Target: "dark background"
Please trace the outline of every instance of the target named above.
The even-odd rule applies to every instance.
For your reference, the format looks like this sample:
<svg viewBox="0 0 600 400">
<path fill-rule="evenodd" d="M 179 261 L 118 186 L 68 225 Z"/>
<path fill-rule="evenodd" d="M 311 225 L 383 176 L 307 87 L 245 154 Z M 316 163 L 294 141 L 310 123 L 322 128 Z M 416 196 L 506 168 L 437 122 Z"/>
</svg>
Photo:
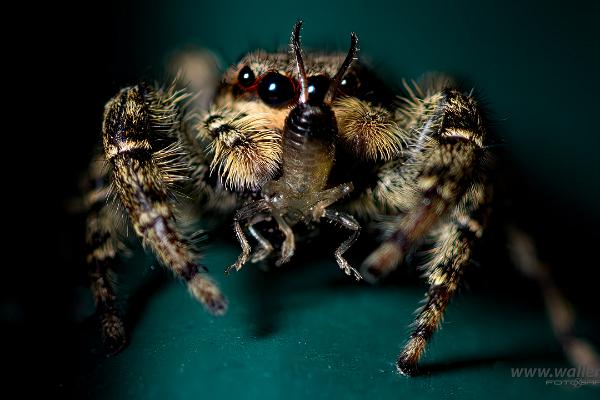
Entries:
<svg viewBox="0 0 600 400">
<path fill-rule="evenodd" d="M 571 2 L 561 5 L 550 2 L 491 2 L 487 4 L 437 1 L 403 2 L 351 1 L 322 3 L 306 1 L 284 4 L 277 2 L 134 1 L 121 3 L 95 2 L 22 10 L 15 18 L 32 36 L 26 41 L 14 41 L 7 32 L 9 61 L 13 73 L 7 75 L 8 95 L 16 107 L 7 114 L 5 159 L 5 218 L 9 240 L 1 285 L 0 309 L 5 359 L 20 382 L 37 382 L 36 389 L 55 390 L 76 378 L 78 325 L 73 319 L 78 287 L 84 285 L 82 219 L 66 212 L 67 201 L 77 194 L 77 181 L 99 139 L 103 104 L 121 87 L 146 79 L 161 79 L 164 64 L 174 50 L 191 44 L 208 48 L 220 55 L 224 67 L 236 61 L 245 51 L 259 47 L 274 50 L 286 45 L 292 24 L 299 18 L 304 18 L 303 43 L 308 48 L 345 49 L 350 30 L 359 34 L 361 56 L 370 61 L 392 85 L 398 85 L 402 77 L 415 78 L 429 70 L 452 72 L 479 93 L 492 115 L 495 130 L 507 143 L 499 149 L 507 177 L 506 215 L 515 216 L 537 239 L 544 258 L 550 262 L 560 283 L 581 314 L 597 323 L 599 265 L 596 253 L 600 218 L 598 106 L 600 56 L 598 50 L 600 6 L 591 2 Z M 474 274 L 491 290 L 502 291 L 520 277 L 492 269 L 488 278 Z M 520 284 L 525 292 L 530 286 Z"/>
</svg>

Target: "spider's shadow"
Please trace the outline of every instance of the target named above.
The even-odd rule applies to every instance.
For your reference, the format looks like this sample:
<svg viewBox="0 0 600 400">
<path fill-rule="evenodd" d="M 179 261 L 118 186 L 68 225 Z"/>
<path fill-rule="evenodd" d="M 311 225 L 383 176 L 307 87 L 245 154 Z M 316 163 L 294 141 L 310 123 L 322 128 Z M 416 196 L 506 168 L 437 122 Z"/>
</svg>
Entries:
<svg viewBox="0 0 600 400">
<path fill-rule="evenodd" d="M 329 277 L 329 271 L 316 271 L 323 263 L 315 264 L 315 258 L 305 257 L 299 257 L 283 267 L 277 267 L 272 264 L 261 266 L 262 270 L 252 274 L 246 282 L 249 288 L 250 319 L 249 324 L 252 336 L 259 338 L 266 338 L 278 332 L 282 318 L 295 310 L 310 308 L 323 301 L 333 289 L 337 292 L 357 290 L 361 287 L 337 270 L 337 266 L 334 262 L 329 266 L 339 277 Z M 313 280 L 307 279 L 306 275 L 317 277 Z"/>
<path fill-rule="evenodd" d="M 330 297 L 359 290 L 364 290 L 370 285 L 364 282 L 358 282 L 346 275 L 340 270 L 333 257 L 335 246 L 345 238 L 344 233 L 334 229 L 326 229 L 326 237 L 330 238 L 323 243 L 316 240 L 299 243 L 296 253 L 290 262 L 280 267 L 274 266 L 277 255 L 263 264 L 250 265 L 253 269 L 262 270 L 249 272 L 244 282 L 247 287 L 248 297 L 247 301 L 251 309 L 249 325 L 253 336 L 260 338 L 266 338 L 276 333 L 283 317 L 297 309 L 308 309 L 320 303 L 327 302 Z M 358 266 L 366 254 L 373 248 L 373 244 L 363 242 L 355 245 L 347 258 L 351 265 Z M 400 279 L 391 279 L 383 282 L 383 286 L 404 286 L 416 284 L 418 280 L 418 271 L 404 271 Z"/>
<path fill-rule="evenodd" d="M 257 338 L 265 338 L 275 334 L 279 330 L 278 325 L 283 313 L 290 313 L 290 308 L 304 307 L 309 308 L 319 300 L 323 294 L 327 292 L 352 291 L 365 289 L 343 275 L 339 277 L 327 274 L 324 281 L 320 280 L 311 285 L 299 285 L 293 289 L 289 289 L 289 283 L 283 281 L 300 279 L 298 275 L 305 273 L 314 274 L 313 267 L 310 262 L 311 257 L 301 257 L 305 260 L 299 260 L 298 265 L 291 264 L 289 268 L 274 268 L 266 272 L 252 274 L 252 278 L 248 284 L 252 289 L 252 298 L 250 302 L 253 308 L 250 314 L 252 330 L 252 335 Z M 556 363 L 564 363 L 564 354 L 558 349 L 540 348 L 538 344 L 517 349 L 507 348 L 505 352 L 500 351 L 496 353 L 479 355 L 465 358 L 447 360 L 439 362 L 424 362 L 420 367 L 417 376 L 423 377 L 463 370 L 473 370 L 477 368 L 490 367 L 498 363 L 504 363 L 509 366 Z M 398 276 L 385 286 L 401 287 L 408 284 Z M 285 297 L 294 297 L 300 293 L 304 301 L 291 304 Z M 409 285 L 414 284 L 415 277 L 409 275 Z"/>
<path fill-rule="evenodd" d="M 144 278 L 141 284 L 132 294 L 127 300 L 124 320 L 127 332 L 132 332 L 135 330 L 138 323 L 146 311 L 150 299 L 157 293 L 166 287 L 172 278 L 164 268 L 156 268 Z"/>
</svg>

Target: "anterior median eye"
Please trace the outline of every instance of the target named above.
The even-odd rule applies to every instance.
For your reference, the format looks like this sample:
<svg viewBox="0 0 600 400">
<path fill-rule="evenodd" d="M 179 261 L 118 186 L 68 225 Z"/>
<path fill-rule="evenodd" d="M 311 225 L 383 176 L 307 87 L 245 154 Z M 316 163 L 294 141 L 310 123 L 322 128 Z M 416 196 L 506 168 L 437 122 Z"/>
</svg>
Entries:
<svg viewBox="0 0 600 400">
<path fill-rule="evenodd" d="M 247 88 L 251 86 L 255 83 L 256 78 L 253 72 L 248 66 L 244 66 L 240 71 L 238 75 L 238 82 L 243 88 Z"/>
<path fill-rule="evenodd" d="M 275 106 L 282 105 L 292 100 L 295 96 L 295 89 L 291 80 L 285 76 L 275 72 L 269 72 L 261 78 L 258 87 L 258 94 L 260 97 L 266 104 Z"/>
<path fill-rule="evenodd" d="M 327 77 L 323 75 L 319 75 L 315 76 L 308 77 L 308 85 L 309 103 L 313 105 L 317 105 L 322 104 L 325 96 L 328 90 L 331 83 L 331 80 Z"/>
</svg>

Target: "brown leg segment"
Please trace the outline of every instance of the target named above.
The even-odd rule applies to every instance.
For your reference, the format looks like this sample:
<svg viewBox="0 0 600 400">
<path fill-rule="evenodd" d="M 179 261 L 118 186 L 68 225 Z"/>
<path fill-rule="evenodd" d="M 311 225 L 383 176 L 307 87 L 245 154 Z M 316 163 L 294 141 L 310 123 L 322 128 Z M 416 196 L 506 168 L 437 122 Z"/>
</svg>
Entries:
<svg viewBox="0 0 600 400">
<path fill-rule="evenodd" d="M 279 230 L 284 234 L 284 240 L 281 247 L 281 255 L 280 259 L 276 261 L 276 266 L 280 266 L 289 261 L 295 252 L 295 237 L 293 231 L 289 225 L 285 220 L 282 215 L 278 214 L 275 212 L 273 216 L 278 225 Z"/>
<path fill-rule="evenodd" d="M 416 135 L 405 162 L 397 167 L 398 179 L 391 180 L 386 192 L 402 211 L 395 222 L 389 226 L 387 239 L 363 263 L 363 274 L 367 280 L 374 281 L 392 271 L 404 258 L 408 250 L 435 226 L 441 218 L 459 202 L 468 188 L 484 169 L 487 162 L 487 154 L 484 149 L 485 129 L 475 100 L 453 89 L 446 89 L 425 100 L 434 104 L 430 111 L 411 117 L 415 120 L 410 128 Z"/>
<path fill-rule="evenodd" d="M 115 236 L 115 230 L 109 229 L 112 225 L 105 206 L 101 204 L 102 209 L 89 211 L 87 219 L 87 236 L 86 234 L 88 272 L 90 281 L 90 287 L 101 323 L 103 338 L 105 344 L 110 354 L 118 353 L 126 344 L 127 340 L 121 312 L 117 304 L 115 281 L 112 271 L 118 251 L 119 243 Z"/>
<path fill-rule="evenodd" d="M 423 170 L 416 180 L 417 188 L 413 207 L 393 225 L 386 240 L 363 263 L 363 273 L 368 281 L 374 281 L 388 274 L 402 261 L 409 249 L 434 227 L 442 216 L 452 207 L 454 207 L 472 181 L 475 149 L 472 143 L 459 139 L 450 139 L 435 149 L 422 166 Z"/>
<path fill-rule="evenodd" d="M 108 170 L 99 156 L 90 166 L 84 187 L 84 195 L 82 203 L 87 212 L 86 225 L 86 260 L 91 291 L 101 324 L 103 340 L 109 354 L 115 354 L 125 347 L 127 339 L 122 317 L 122 313 L 118 305 L 113 270 L 118 252 L 125 247 L 119 240 L 120 227 L 116 213 L 109 198 L 109 185 Z"/>
<path fill-rule="evenodd" d="M 437 243 L 432 251 L 433 257 L 427 266 L 427 272 L 429 288 L 426 295 L 426 304 L 420 309 L 414 324 L 413 332 L 404 347 L 397 361 L 397 369 L 402 374 L 411 376 L 416 374 L 418 362 L 425 349 L 427 343 L 441 322 L 447 305 L 457 289 L 465 267 L 469 263 L 473 244 L 480 235 L 481 231 L 474 232 L 467 226 L 462 226 L 455 223 L 448 223 L 438 232 Z"/>
<path fill-rule="evenodd" d="M 154 149 L 152 125 L 152 111 L 147 101 L 152 95 L 152 89 L 138 86 L 124 89 L 106 104 L 103 129 L 103 140 L 105 156 L 113 170 L 113 181 L 118 197 L 128 213 L 135 231 L 142 239 L 144 244 L 152 249 L 161 262 L 187 283 L 190 293 L 201 302 L 208 311 L 216 315 L 222 315 L 226 310 L 227 302 L 216 285 L 195 261 L 197 257 L 177 226 L 169 189 L 167 168 L 156 159 L 161 149 Z"/>
</svg>

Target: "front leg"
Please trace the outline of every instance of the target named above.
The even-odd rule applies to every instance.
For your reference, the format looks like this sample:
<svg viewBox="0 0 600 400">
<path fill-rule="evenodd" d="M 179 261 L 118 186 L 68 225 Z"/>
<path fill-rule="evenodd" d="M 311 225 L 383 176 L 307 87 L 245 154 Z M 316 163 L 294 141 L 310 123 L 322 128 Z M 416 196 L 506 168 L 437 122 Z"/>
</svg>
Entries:
<svg viewBox="0 0 600 400">
<path fill-rule="evenodd" d="M 169 154 L 177 154 L 172 145 L 167 148 L 161 146 L 157 140 L 161 136 L 160 121 L 165 121 L 165 113 L 174 118 L 177 117 L 175 105 L 164 104 L 172 95 L 146 86 L 137 86 L 124 89 L 106 104 L 103 128 L 103 141 L 105 157 L 110 164 L 113 174 L 113 183 L 120 201 L 127 211 L 136 233 L 142 239 L 144 244 L 152 249 L 160 261 L 186 283 L 191 294 L 202 303 L 207 310 L 216 315 L 222 315 L 226 310 L 227 302 L 214 282 L 196 262 L 196 255 L 178 227 L 169 182 L 179 178 L 170 174 L 174 168 L 181 168 L 180 162 L 170 160 Z M 174 133 L 172 127 L 164 131 L 169 134 Z"/>
<path fill-rule="evenodd" d="M 430 251 L 431 256 L 427 264 L 423 266 L 429 287 L 423 307 L 421 308 L 413 325 L 414 328 L 397 361 L 397 368 L 400 373 L 406 375 L 417 375 L 418 362 L 425 350 L 427 343 L 440 325 L 447 306 L 459 287 L 460 281 L 466 268 L 470 263 L 474 245 L 483 235 L 488 218 L 491 195 L 491 188 L 487 182 L 477 182 L 472 184 L 448 217 L 448 221 L 443 223 L 434 236 L 435 243 Z"/>
<path fill-rule="evenodd" d="M 403 211 L 403 215 L 389 226 L 387 238 L 363 263 L 363 273 L 370 280 L 376 280 L 392 271 L 401 261 L 414 244 L 419 242 L 460 200 L 474 182 L 484 178 L 488 155 L 484 143 L 486 133 L 478 107 L 474 99 L 455 90 L 447 89 L 431 97 L 436 102 L 430 113 L 418 117 L 419 125 L 411 127 L 417 134 L 405 164 L 393 171 L 397 179 L 389 180 L 390 184 L 387 190 L 390 198 L 397 199 L 398 205 Z"/>
<path fill-rule="evenodd" d="M 483 221 L 479 221 L 473 216 L 463 218 L 461 223 L 456 220 L 445 225 L 437 235 L 436 242 L 432 251 L 433 257 L 425 267 L 429 287 L 426 294 L 425 303 L 420 309 L 413 325 L 413 330 L 397 361 L 397 369 L 400 374 L 411 376 L 418 374 L 418 362 L 422 355 L 428 342 L 441 323 L 445 311 L 449 302 L 457 290 L 465 268 L 471 260 L 472 249 L 475 242 L 483 233 Z"/>
</svg>

